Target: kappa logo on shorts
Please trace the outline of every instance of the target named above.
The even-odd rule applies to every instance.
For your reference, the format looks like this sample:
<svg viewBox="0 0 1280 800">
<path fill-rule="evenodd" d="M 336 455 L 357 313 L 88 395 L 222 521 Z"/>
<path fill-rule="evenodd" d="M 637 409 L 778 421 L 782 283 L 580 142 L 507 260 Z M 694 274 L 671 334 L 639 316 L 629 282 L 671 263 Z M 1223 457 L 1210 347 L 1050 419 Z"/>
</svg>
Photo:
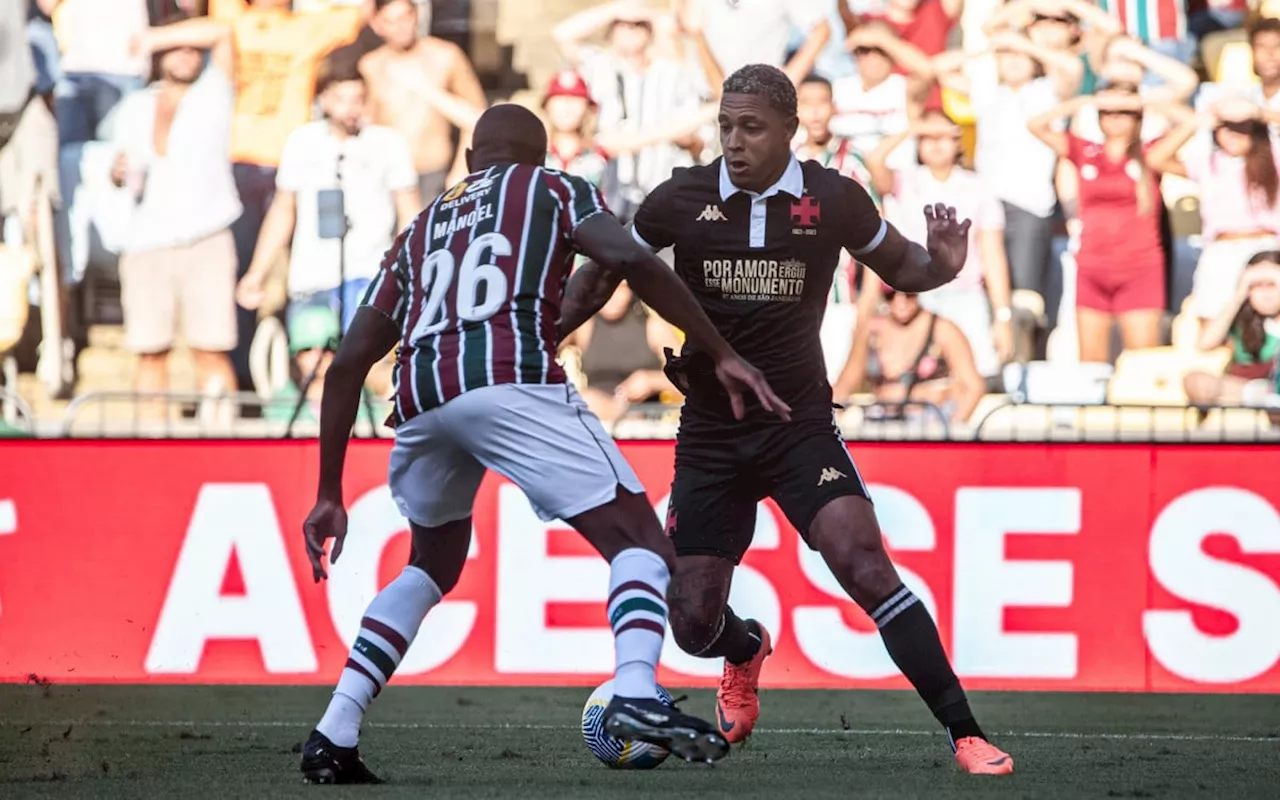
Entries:
<svg viewBox="0 0 1280 800">
<path fill-rule="evenodd" d="M 829 467 L 822 470 L 817 486 L 821 486 L 829 482 L 848 477 L 834 467 Z"/>
<path fill-rule="evenodd" d="M 719 209 L 718 205 L 708 204 L 696 219 L 696 221 L 728 221 L 727 216 Z"/>
</svg>

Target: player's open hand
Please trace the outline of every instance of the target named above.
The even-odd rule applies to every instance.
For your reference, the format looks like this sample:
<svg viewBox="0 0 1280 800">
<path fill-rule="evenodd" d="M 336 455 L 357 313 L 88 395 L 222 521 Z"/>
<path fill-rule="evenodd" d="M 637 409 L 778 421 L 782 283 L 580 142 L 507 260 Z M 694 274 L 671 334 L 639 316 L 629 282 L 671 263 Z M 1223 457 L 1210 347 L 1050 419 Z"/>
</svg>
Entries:
<svg viewBox="0 0 1280 800">
<path fill-rule="evenodd" d="M 932 261 L 938 272 L 945 274 L 948 282 L 960 273 L 966 262 L 971 224 L 970 220 L 958 221 L 955 208 L 939 203 L 923 207 L 927 228 L 927 249 Z"/>
<path fill-rule="evenodd" d="M 327 579 L 327 574 L 323 566 L 326 540 L 332 538 L 334 542 L 329 558 L 330 564 L 335 564 L 340 555 L 347 532 L 348 522 L 347 514 L 341 502 L 329 500 L 318 500 L 315 506 L 308 516 L 303 527 L 307 552 L 312 568 L 314 581 L 318 583 L 322 578 Z"/>
<path fill-rule="evenodd" d="M 755 394 L 764 409 L 779 416 L 786 421 L 790 420 L 790 407 L 775 394 L 762 373 L 757 369 L 736 355 L 718 362 L 716 366 L 717 379 L 728 392 L 734 417 L 739 420 L 743 419 L 745 412 L 744 391 L 749 390 Z"/>
</svg>

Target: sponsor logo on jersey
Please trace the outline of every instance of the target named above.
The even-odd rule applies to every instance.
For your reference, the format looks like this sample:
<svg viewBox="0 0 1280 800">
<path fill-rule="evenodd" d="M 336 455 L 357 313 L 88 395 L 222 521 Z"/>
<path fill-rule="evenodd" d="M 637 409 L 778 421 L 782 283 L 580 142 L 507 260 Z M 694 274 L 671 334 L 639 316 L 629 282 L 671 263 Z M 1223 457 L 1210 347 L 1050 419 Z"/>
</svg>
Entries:
<svg viewBox="0 0 1280 800">
<path fill-rule="evenodd" d="M 450 189 L 447 194 L 441 197 L 437 207 L 437 211 L 449 211 L 469 203 L 477 199 L 480 194 L 490 189 L 494 184 L 494 178 L 483 178 L 473 183 L 462 182 Z"/>
<path fill-rule="evenodd" d="M 454 200 L 460 197 L 466 190 L 469 184 L 465 181 L 461 181 L 453 187 L 444 195 L 440 198 L 442 203 Z"/>
<path fill-rule="evenodd" d="M 715 222 L 722 221 L 728 221 L 728 219 L 723 213 L 717 205 L 711 204 L 707 204 L 695 221 L 711 221 Z"/>
<path fill-rule="evenodd" d="M 718 289 L 726 299 L 765 302 L 799 302 L 804 290 L 807 267 L 805 262 L 794 259 L 704 259 L 703 264 L 704 285 L 709 289 Z"/>
<path fill-rule="evenodd" d="M 822 470 L 817 486 L 821 486 L 827 483 L 847 477 L 844 473 L 833 467 L 829 467 Z"/>
</svg>

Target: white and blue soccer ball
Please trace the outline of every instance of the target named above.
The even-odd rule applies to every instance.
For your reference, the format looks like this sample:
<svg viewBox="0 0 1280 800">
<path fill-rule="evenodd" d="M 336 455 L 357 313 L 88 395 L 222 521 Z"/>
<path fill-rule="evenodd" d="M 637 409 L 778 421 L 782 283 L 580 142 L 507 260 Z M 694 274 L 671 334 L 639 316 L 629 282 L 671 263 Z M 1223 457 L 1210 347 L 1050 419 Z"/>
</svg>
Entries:
<svg viewBox="0 0 1280 800">
<path fill-rule="evenodd" d="M 645 742 L 622 740 L 607 734 L 604 729 L 604 714 L 614 695 L 612 678 L 595 689 L 587 700 L 582 716 L 582 734 L 588 748 L 596 758 L 610 768 L 619 769 L 645 770 L 657 767 L 669 756 L 669 751 Z M 659 700 L 666 705 L 674 707 L 674 699 L 663 687 L 658 686 Z"/>
</svg>

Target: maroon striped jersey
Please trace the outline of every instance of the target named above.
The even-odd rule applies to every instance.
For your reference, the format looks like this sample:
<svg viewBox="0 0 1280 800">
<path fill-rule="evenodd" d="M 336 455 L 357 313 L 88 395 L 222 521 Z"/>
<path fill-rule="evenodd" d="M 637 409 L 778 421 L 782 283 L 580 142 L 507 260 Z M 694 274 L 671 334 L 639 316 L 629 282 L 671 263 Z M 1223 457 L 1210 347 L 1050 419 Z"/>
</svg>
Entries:
<svg viewBox="0 0 1280 800">
<path fill-rule="evenodd" d="M 609 212 L 598 190 L 581 177 L 529 165 L 506 165 L 471 174 L 433 201 L 397 238 L 360 303 L 386 314 L 402 331 L 394 373 L 395 425 L 473 389 L 506 383 L 557 384 L 567 380 L 556 360 L 556 329 L 566 281 L 577 249 L 573 239 L 578 225 L 593 215 Z"/>
</svg>

